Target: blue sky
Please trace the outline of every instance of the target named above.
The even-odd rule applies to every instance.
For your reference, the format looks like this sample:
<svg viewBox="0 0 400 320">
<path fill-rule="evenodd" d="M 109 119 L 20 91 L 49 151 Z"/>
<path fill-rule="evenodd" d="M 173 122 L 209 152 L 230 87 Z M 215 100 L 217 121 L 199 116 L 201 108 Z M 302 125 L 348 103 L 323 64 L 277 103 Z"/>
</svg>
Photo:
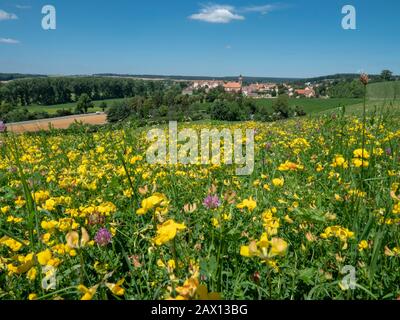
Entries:
<svg viewBox="0 0 400 320">
<path fill-rule="evenodd" d="M 0 72 L 44 73 L 49 74 L 76 74 L 109 73 L 227 76 L 242 74 L 250 76 L 299 77 L 315 76 L 343 72 L 357 72 L 361 70 L 370 73 L 377 73 L 387 68 L 400 75 L 400 1 L 396 0 L 284 0 L 277 2 L 258 0 L 224 0 L 211 2 L 186 0 L 115 0 L 111 1 L 87 0 L 0 0 Z M 54 5 L 57 15 L 57 29 L 46 31 L 41 28 L 42 7 L 48 4 Z M 348 4 L 354 5 L 357 15 L 357 30 L 345 30 L 341 27 L 342 7 Z"/>
</svg>

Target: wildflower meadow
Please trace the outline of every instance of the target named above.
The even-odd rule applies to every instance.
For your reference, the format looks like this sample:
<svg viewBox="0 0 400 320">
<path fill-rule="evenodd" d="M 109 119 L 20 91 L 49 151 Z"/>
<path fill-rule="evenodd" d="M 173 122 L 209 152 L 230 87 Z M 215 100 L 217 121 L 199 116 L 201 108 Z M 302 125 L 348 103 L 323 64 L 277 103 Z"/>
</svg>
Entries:
<svg viewBox="0 0 400 320">
<path fill-rule="evenodd" d="M 199 131 L 204 128 L 254 130 L 254 170 L 250 175 L 235 175 L 236 164 L 151 164 L 146 161 L 146 151 L 150 144 L 146 137 L 148 128 L 136 128 L 127 124 L 115 130 L 105 127 L 92 132 L 81 129 L 20 134 L 4 133 L 0 135 L 0 299 L 81 299 L 85 300 L 128 299 L 178 299 L 182 300 L 239 299 L 395 299 L 400 296 L 400 116 L 395 113 L 366 114 L 365 118 L 338 113 L 306 117 L 270 123 L 250 122 L 225 123 L 217 122 L 178 123 L 180 127 Z"/>
</svg>

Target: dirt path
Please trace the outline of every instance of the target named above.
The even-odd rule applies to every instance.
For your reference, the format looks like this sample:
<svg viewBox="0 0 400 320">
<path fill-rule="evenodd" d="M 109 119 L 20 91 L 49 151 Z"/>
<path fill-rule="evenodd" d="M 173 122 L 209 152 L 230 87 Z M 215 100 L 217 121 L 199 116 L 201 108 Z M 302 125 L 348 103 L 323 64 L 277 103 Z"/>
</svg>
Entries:
<svg viewBox="0 0 400 320">
<path fill-rule="evenodd" d="M 7 131 L 18 133 L 25 132 L 33 132 L 43 130 L 49 130 L 49 124 L 57 129 L 65 129 L 69 127 L 75 120 L 87 124 L 103 124 L 107 123 L 106 114 L 102 113 L 98 114 L 76 115 L 72 116 L 39 120 L 7 124 Z"/>
</svg>

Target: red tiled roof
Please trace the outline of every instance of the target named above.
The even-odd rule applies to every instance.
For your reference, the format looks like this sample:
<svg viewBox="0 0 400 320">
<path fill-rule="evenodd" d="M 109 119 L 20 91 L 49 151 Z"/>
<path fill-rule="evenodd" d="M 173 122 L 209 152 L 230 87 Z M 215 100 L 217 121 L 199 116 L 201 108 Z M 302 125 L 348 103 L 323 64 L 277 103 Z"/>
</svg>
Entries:
<svg viewBox="0 0 400 320">
<path fill-rule="evenodd" d="M 240 89 L 241 88 L 241 84 L 237 82 L 229 82 L 225 84 L 224 83 L 224 88 Z"/>
</svg>

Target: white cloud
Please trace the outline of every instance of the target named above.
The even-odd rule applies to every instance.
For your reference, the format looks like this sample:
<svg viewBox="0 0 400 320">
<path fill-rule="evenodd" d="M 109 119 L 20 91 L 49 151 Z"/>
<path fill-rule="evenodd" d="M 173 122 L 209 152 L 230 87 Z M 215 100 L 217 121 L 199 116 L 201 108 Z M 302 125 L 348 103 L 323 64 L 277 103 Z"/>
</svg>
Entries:
<svg viewBox="0 0 400 320">
<path fill-rule="evenodd" d="M 225 48 L 229 50 L 230 49 L 232 49 L 232 46 L 230 45 L 226 45 Z"/>
<path fill-rule="evenodd" d="M 14 39 L 6 38 L 0 38 L 0 43 L 7 44 L 18 44 L 21 42 L 19 41 Z"/>
<path fill-rule="evenodd" d="M 6 11 L 0 9 L 0 21 L 5 20 L 14 20 L 19 18 L 15 15 L 16 14 L 6 12 Z"/>
<path fill-rule="evenodd" d="M 27 5 L 16 5 L 16 8 L 21 9 L 31 9 L 31 6 Z"/>
<path fill-rule="evenodd" d="M 243 12 L 255 12 L 260 13 L 264 15 L 278 8 L 276 5 L 263 5 L 259 6 L 249 6 L 242 9 L 240 10 Z"/>
<path fill-rule="evenodd" d="M 227 5 L 207 5 L 202 8 L 199 13 L 193 14 L 188 18 L 194 20 L 198 20 L 211 23 L 229 23 L 234 20 L 244 20 L 245 17 L 235 13 L 235 7 Z"/>
</svg>

